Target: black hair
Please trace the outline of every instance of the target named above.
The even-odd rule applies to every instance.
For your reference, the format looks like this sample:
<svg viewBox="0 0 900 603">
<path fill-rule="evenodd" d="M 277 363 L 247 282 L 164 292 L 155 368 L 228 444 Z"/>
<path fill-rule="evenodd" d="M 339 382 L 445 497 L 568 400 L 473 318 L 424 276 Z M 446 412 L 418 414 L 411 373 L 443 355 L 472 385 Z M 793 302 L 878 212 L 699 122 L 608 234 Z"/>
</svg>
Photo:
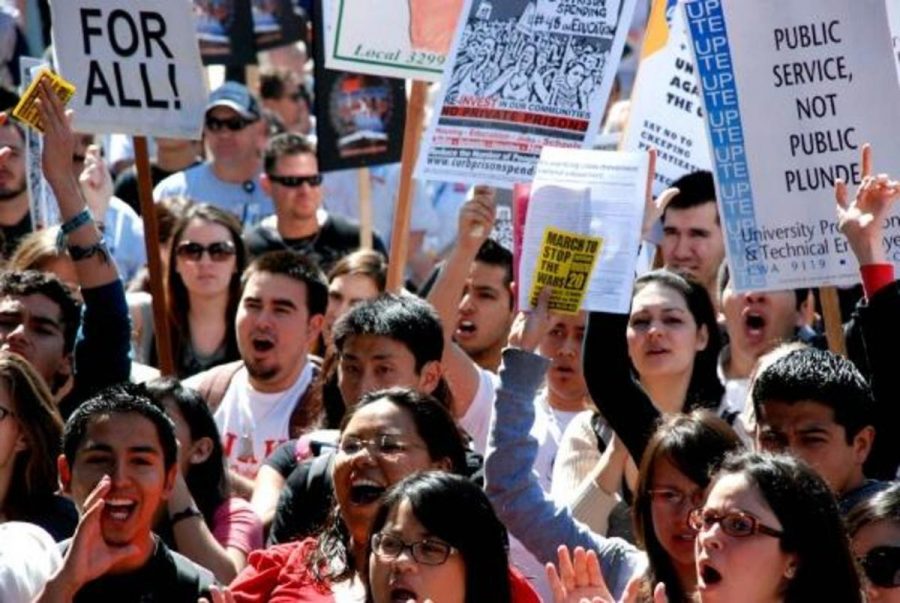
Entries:
<svg viewBox="0 0 900 603">
<path fill-rule="evenodd" d="M 693 368 L 683 409 L 687 411 L 697 408 L 717 408 L 724 392 L 724 388 L 717 374 L 718 358 L 722 343 L 715 310 L 706 289 L 694 281 L 668 269 L 658 269 L 645 274 L 636 279 L 634 286 L 634 296 L 646 285 L 655 283 L 679 293 L 682 297 L 698 328 L 705 326 L 707 334 L 707 344 L 704 349 L 696 352 Z"/>
<path fill-rule="evenodd" d="M 327 306 L 328 290 L 325 278 L 318 266 L 314 262 L 298 252 L 286 250 L 265 253 L 254 259 L 244 272 L 241 281 L 242 291 L 246 286 L 248 280 L 257 273 L 266 273 L 285 276 L 305 285 L 306 297 L 305 302 L 309 317 L 320 314 L 324 314 Z"/>
<path fill-rule="evenodd" d="M 66 423 L 63 432 L 63 453 L 70 466 L 74 465 L 78 448 L 84 439 L 89 425 L 100 416 L 116 413 L 134 413 L 142 416 L 154 424 L 162 449 L 165 470 L 169 470 L 177 461 L 177 445 L 174 424 L 160 407 L 156 405 L 148 395 L 145 386 L 138 384 L 125 383 L 106 388 L 77 407 Z"/>
<path fill-rule="evenodd" d="M 849 546 L 847 534 L 835 499 L 829 487 L 819 475 L 802 461 L 792 456 L 752 452 L 745 452 L 727 457 L 715 479 L 728 474 L 742 475 L 757 488 L 765 501 L 779 520 L 783 534 L 779 539 L 782 552 L 796 554 L 797 562 L 795 574 L 783 588 L 784 603 L 806 603 L 812 601 L 838 601 L 849 603 L 862 603 L 861 584 Z"/>
<path fill-rule="evenodd" d="M 675 566 L 657 538 L 653 526 L 651 489 L 656 466 L 661 459 L 665 459 L 699 487 L 704 488 L 709 484 L 711 474 L 715 471 L 728 453 L 741 449 L 742 445 L 736 433 L 724 420 L 707 410 L 696 410 L 688 414 L 673 414 L 665 417 L 649 441 L 640 463 L 639 477 L 632 512 L 637 542 L 646 550 L 649 562 L 646 578 L 650 593 L 659 581 L 665 583 L 668 597 L 672 603 L 687 603 L 690 595 L 682 590 Z"/>
<path fill-rule="evenodd" d="M 832 409 L 835 422 L 845 429 L 846 444 L 851 444 L 856 435 L 864 428 L 874 424 L 874 398 L 869 385 L 851 361 L 833 353 L 813 348 L 802 348 L 789 353 L 774 362 L 757 375 L 752 387 L 751 394 L 757 417 L 762 421 L 765 415 L 762 408 L 767 402 L 777 402 L 791 404 L 806 401 L 819 403 Z"/>
<path fill-rule="evenodd" d="M 212 525 L 216 509 L 229 497 L 229 482 L 225 464 L 225 457 L 220 435 L 211 411 L 202 396 L 195 390 L 185 387 L 175 377 L 160 377 L 145 383 L 147 396 L 165 412 L 165 402 L 170 400 L 175 404 L 186 423 L 190 432 L 191 442 L 180 442 L 183 447 L 189 446 L 192 442 L 204 437 L 210 438 L 212 445 L 212 449 L 207 459 L 200 463 L 191 465 L 184 477 L 192 496 L 208 525 Z"/>
<path fill-rule="evenodd" d="M 419 373 L 427 362 L 441 361 L 444 345 L 443 331 L 440 320 L 432 306 L 425 301 L 410 295 L 386 293 L 379 297 L 359 303 L 343 316 L 337 320 L 332 330 L 334 343 L 339 355 L 350 336 L 369 335 L 388 337 L 404 345 L 415 356 L 415 370 Z"/>
<path fill-rule="evenodd" d="M 900 483 L 894 482 L 889 487 L 862 501 L 855 506 L 847 516 L 845 522 L 851 537 L 855 536 L 857 532 L 867 525 L 882 522 L 889 522 L 900 526 Z"/>
<path fill-rule="evenodd" d="M 679 210 L 687 209 L 710 203 L 716 203 L 716 194 L 713 176 L 711 172 L 704 170 L 699 170 L 685 175 L 673 182 L 671 186 L 678 189 L 679 193 L 672 198 L 664 210 L 662 218 L 664 222 L 666 214 L 670 209 Z M 719 222 L 718 212 L 715 222 Z"/>
<path fill-rule="evenodd" d="M 493 266 L 498 266 L 504 270 L 504 277 L 503 282 L 509 294 L 510 302 L 510 308 L 514 307 L 514 298 L 511 286 L 514 280 L 513 269 L 513 257 L 512 253 L 494 240 L 489 238 L 482 244 L 477 253 L 474 261 Z"/>
<path fill-rule="evenodd" d="M 440 539 L 454 547 L 462 557 L 465 568 L 465 603 L 510 603 L 511 595 L 508 568 L 507 533 L 482 489 L 467 479 L 460 476 L 438 471 L 428 471 L 411 475 L 394 485 L 383 497 L 372 526 L 372 534 L 378 533 L 385 525 L 391 513 L 405 500 L 409 503 L 416 518 L 430 535 Z M 373 556 L 370 540 L 368 550 L 371 568 Z M 370 587 L 368 602 L 373 601 Z"/>
<path fill-rule="evenodd" d="M 316 157 L 316 145 L 309 139 L 299 134 L 289 132 L 276 135 L 270 139 L 266 146 L 263 157 L 264 168 L 264 172 L 270 175 L 274 174 L 279 159 L 286 156 L 294 156 L 304 154 L 309 154 Z"/>
<path fill-rule="evenodd" d="M 17 296 L 24 297 L 36 294 L 40 294 L 48 298 L 59 307 L 64 339 L 64 353 L 69 354 L 74 351 L 75 343 L 81 320 L 81 307 L 69 288 L 54 275 L 36 270 L 2 272 L 0 276 L 0 296 Z"/>
</svg>

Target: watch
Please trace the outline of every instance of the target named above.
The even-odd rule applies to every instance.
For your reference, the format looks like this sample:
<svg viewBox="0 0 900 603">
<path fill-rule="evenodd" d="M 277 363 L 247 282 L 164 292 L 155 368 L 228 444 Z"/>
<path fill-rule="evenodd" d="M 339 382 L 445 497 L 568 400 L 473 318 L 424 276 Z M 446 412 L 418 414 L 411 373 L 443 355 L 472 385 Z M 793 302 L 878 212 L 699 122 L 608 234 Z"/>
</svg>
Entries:
<svg viewBox="0 0 900 603">
<path fill-rule="evenodd" d="M 173 526 L 177 523 L 185 519 L 193 517 L 203 517 L 202 513 L 195 507 L 191 506 L 181 511 L 177 512 L 170 516 L 170 525 Z"/>
</svg>

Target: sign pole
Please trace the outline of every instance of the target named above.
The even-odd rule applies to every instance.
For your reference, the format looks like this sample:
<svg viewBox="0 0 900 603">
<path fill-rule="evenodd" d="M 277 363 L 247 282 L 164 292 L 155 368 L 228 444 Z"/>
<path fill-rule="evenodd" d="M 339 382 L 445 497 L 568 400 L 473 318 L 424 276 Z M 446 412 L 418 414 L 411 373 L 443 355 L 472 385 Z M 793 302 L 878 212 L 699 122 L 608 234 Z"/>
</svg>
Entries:
<svg viewBox="0 0 900 603">
<path fill-rule="evenodd" d="M 844 338 L 840 304 L 837 289 L 834 287 L 822 287 L 819 290 L 826 335 L 828 343 L 829 350 L 834 353 L 845 357 L 847 356 L 846 345 Z"/>
<path fill-rule="evenodd" d="M 160 371 L 164 375 L 174 375 L 175 369 L 167 317 L 166 301 L 159 250 L 159 233 L 152 193 L 152 183 L 146 136 L 134 136 L 134 143 L 140 207 L 144 223 L 144 234 L 150 279 L 150 284 L 154 322 L 154 334 Z"/>
<path fill-rule="evenodd" d="M 428 86 L 426 82 L 415 81 L 412 85 L 407 111 L 403 143 L 400 186 L 393 223 L 387 279 L 387 291 L 397 291 L 402 288 L 404 281 L 404 273 L 407 260 L 410 222 L 412 186 L 412 176 L 418 152 L 418 144 L 421 137 L 425 104 Z"/>
<path fill-rule="evenodd" d="M 371 197 L 371 191 L 370 172 L 367 167 L 362 167 L 357 170 L 358 178 L 359 212 L 360 230 L 360 249 L 369 250 L 373 249 L 373 221 Z"/>
</svg>

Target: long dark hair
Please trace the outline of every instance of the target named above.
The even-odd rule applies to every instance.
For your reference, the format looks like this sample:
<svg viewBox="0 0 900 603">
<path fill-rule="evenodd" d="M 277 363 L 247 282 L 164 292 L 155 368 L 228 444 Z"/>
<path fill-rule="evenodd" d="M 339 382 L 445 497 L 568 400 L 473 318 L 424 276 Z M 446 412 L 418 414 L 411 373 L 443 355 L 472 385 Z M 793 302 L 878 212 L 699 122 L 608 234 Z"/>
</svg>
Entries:
<svg viewBox="0 0 900 603">
<path fill-rule="evenodd" d="M 795 576 L 786 583 L 783 594 L 785 603 L 804 603 L 812 601 L 840 601 L 844 603 L 863 603 L 861 582 L 851 553 L 847 534 L 833 493 L 821 477 L 802 461 L 789 455 L 774 455 L 766 453 L 745 452 L 727 457 L 716 478 L 726 474 L 744 475 L 750 483 L 757 487 L 768 505 L 781 523 L 783 534 L 780 539 L 781 551 L 796 554 L 797 562 Z"/>
<path fill-rule="evenodd" d="M 455 420 L 447 408 L 432 396 L 407 388 L 396 387 L 367 393 L 345 414 L 340 430 L 342 434 L 353 417 L 360 409 L 381 400 L 386 400 L 408 412 L 416 427 L 417 434 L 425 443 L 431 460 L 447 459 L 450 463 L 452 472 L 458 474 L 466 473 L 466 447 L 464 438 Z M 354 572 L 350 547 L 350 534 L 341 515 L 337 503 L 329 515 L 325 528 L 319 536 L 315 549 L 308 557 L 307 567 L 318 582 L 339 582 L 350 578 Z"/>
<path fill-rule="evenodd" d="M 181 446 L 189 446 L 192 442 L 204 437 L 210 438 L 212 445 L 212 449 L 207 459 L 200 463 L 191 465 L 184 477 L 192 497 L 203 515 L 207 525 L 212 525 L 215 511 L 229 497 L 229 482 L 226 470 L 224 451 L 218 429 L 208 406 L 200 394 L 192 389 L 183 387 L 177 379 L 170 377 L 160 377 L 144 384 L 149 398 L 164 410 L 166 400 L 175 404 L 185 421 L 190 432 L 191 442 L 182 442 Z"/>
<path fill-rule="evenodd" d="M 649 564 L 646 576 L 650 591 L 660 582 L 664 582 L 670 603 L 685 603 L 689 600 L 689 594 L 683 591 L 675 568 L 669 556 L 657 538 L 653 525 L 651 487 L 654 472 L 660 459 L 666 459 L 689 479 L 701 487 L 706 487 L 710 480 L 709 476 L 730 452 L 740 450 L 742 446 L 738 437 L 728 424 L 711 412 L 704 410 L 696 410 L 688 414 L 675 414 L 667 416 L 649 441 L 640 464 L 639 476 L 632 512 L 637 542 L 647 553 Z"/>
<path fill-rule="evenodd" d="M 636 279 L 634 286 L 634 295 L 649 284 L 655 283 L 670 289 L 681 295 L 698 328 L 705 326 L 708 338 L 706 348 L 696 353 L 692 372 L 683 409 L 686 412 L 699 408 L 715 409 L 719 405 L 725 389 L 717 375 L 718 358 L 722 343 L 715 310 L 706 289 L 697 283 L 684 277 L 680 274 L 666 269 L 658 269 L 645 274 Z"/>
<path fill-rule="evenodd" d="M 404 501 L 408 501 L 416 518 L 430 534 L 452 545 L 462 556 L 465 566 L 465 603 L 509 603 L 511 599 L 508 562 L 506 529 L 497 517 L 487 497 L 481 489 L 466 478 L 439 471 L 415 473 L 394 485 L 383 498 L 370 532 L 374 535 L 384 527 L 391 512 Z M 371 559 L 372 553 L 370 540 L 367 558 Z M 368 598 L 369 603 L 373 601 L 370 588 Z"/>
<path fill-rule="evenodd" d="M 230 213 L 208 204 L 198 204 L 189 207 L 176 225 L 171 240 L 172 257 L 169 262 L 166 284 L 167 290 L 167 311 L 173 351 L 177 366 L 191 340 L 188 314 L 190 307 L 189 294 L 177 269 L 176 251 L 188 226 L 194 220 L 221 225 L 229 231 L 236 253 L 235 271 L 229 282 L 227 311 L 223 319 L 226 324 L 225 344 L 226 348 L 225 362 L 239 358 L 235 328 L 235 321 L 241 290 L 241 275 L 246 265 L 247 259 L 246 249 L 242 238 L 240 222 Z M 182 377 L 189 375 L 178 375 Z"/>
</svg>

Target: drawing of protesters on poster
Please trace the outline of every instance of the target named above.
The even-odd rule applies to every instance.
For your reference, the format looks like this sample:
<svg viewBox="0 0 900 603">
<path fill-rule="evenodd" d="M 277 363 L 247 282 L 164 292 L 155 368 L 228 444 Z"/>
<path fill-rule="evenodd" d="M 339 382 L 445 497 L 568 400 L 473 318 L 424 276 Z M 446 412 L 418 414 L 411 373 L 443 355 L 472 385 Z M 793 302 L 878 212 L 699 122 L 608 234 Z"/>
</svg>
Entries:
<svg viewBox="0 0 900 603">
<path fill-rule="evenodd" d="M 600 125 L 636 1 L 632 0 L 467 0 L 454 40 L 453 61 L 444 74 L 441 99 L 428 130 L 417 167 L 417 178 L 488 184 L 511 189 L 514 183 L 530 180 L 542 148 L 546 145 L 573 148 L 589 147 Z"/>
<path fill-rule="evenodd" d="M 256 55 L 252 14 L 249 0 L 193 0 L 197 36 L 203 64 L 243 65 L 255 63 Z"/>
<path fill-rule="evenodd" d="M 657 195 L 670 186 L 674 180 L 687 173 L 711 169 L 711 164 L 700 95 L 683 12 L 678 9 L 678 0 L 654 0 L 650 15 L 632 98 L 629 120 L 622 139 L 622 149 L 630 151 L 647 151 L 652 147 L 657 149 L 656 169 L 653 182 L 653 194 Z"/>
<path fill-rule="evenodd" d="M 324 3 L 325 27 L 327 39 L 326 66 L 331 69 L 427 81 L 440 81 L 464 0 L 329 0 Z"/>
<path fill-rule="evenodd" d="M 261 51 L 291 44 L 305 38 L 305 31 L 306 27 L 302 10 L 294 4 L 293 0 L 251 0 L 251 11 L 252 15 L 254 39 L 256 51 Z"/>
<path fill-rule="evenodd" d="M 703 97 L 720 214 L 732 282 L 738 292 L 854 284 L 860 278 L 855 258 L 838 226 L 835 209 L 834 182 L 840 178 L 854 191 L 862 179 L 861 152 L 864 143 L 872 144 L 875 173 L 900 173 L 900 92 L 884 0 L 790 0 L 693 0 L 684 4 Z M 895 206 L 885 222 L 884 251 L 896 267 L 900 267 L 900 212 Z"/>
</svg>

